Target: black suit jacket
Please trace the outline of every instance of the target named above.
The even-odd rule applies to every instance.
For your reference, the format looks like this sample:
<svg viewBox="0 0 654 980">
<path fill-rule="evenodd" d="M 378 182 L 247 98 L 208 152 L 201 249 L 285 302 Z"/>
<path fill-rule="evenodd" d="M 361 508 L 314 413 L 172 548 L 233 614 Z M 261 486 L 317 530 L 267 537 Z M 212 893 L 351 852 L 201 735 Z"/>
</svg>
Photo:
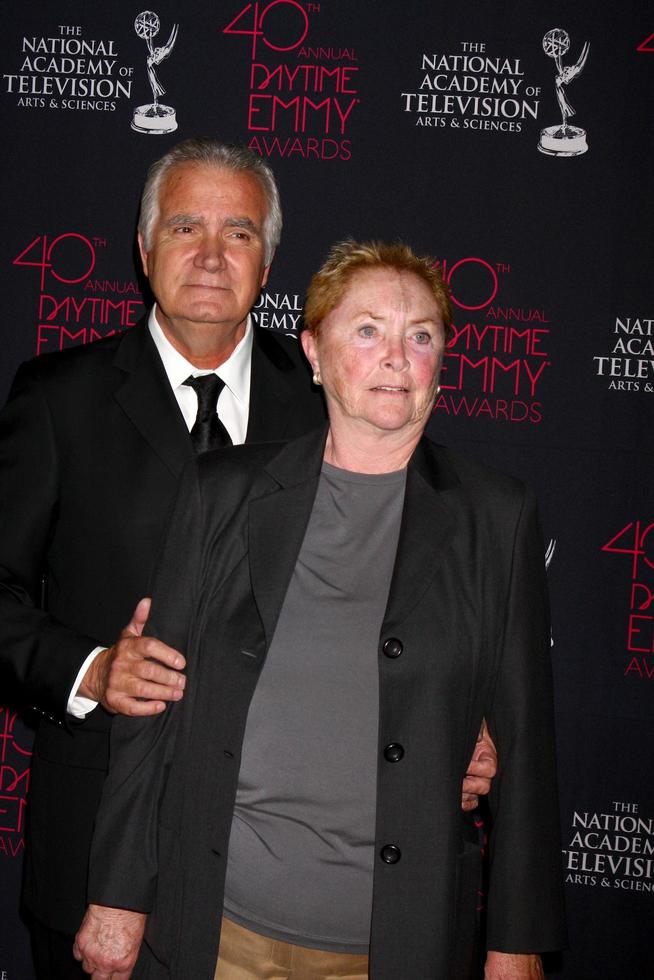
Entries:
<svg viewBox="0 0 654 980">
<path fill-rule="evenodd" d="M 468 818 L 460 812 L 460 786 L 482 719 L 485 715 L 498 748 L 500 769 L 493 785 L 487 948 L 523 952 L 560 948 L 565 939 L 553 737 L 548 615 L 543 551 L 533 495 L 519 482 L 422 440 L 410 462 L 397 556 L 379 642 L 380 702 L 377 809 L 370 973 L 374 980 L 463 980 L 471 975 L 481 851 L 468 835 Z M 216 960 L 228 844 L 247 710 L 272 638 L 315 497 L 325 436 L 318 432 L 281 447 L 239 447 L 202 457 L 185 475 L 156 578 L 150 629 L 187 652 L 189 684 L 184 700 L 154 719 L 119 718 L 112 734 L 112 758 L 93 844 L 89 897 L 94 902 L 150 912 L 138 975 L 153 980 L 212 980 Z M 397 741 L 406 749 L 400 762 L 386 760 L 384 746 Z M 381 854 L 389 843 L 399 848 L 399 861 L 386 864 Z"/>
<path fill-rule="evenodd" d="M 84 912 L 88 852 L 93 820 L 107 763 L 111 717 L 98 707 L 82 724 L 66 717 L 67 697 L 84 658 L 97 644 L 110 645 L 128 620 L 137 600 L 147 593 L 154 555 L 183 465 L 194 456 L 188 433 L 145 321 L 128 332 L 88 346 L 35 359 L 19 368 L 7 406 L 0 415 L 0 664 L 12 690 L 43 714 L 35 742 L 29 805 L 24 897 L 29 909 L 51 927 L 74 933 Z M 255 327 L 247 440 L 263 441 L 302 433 L 324 418 L 321 396 L 313 389 L 297 342 Z M 44 609 L 39 601 L 42 575 L 47 583 Z"/>
</svg>

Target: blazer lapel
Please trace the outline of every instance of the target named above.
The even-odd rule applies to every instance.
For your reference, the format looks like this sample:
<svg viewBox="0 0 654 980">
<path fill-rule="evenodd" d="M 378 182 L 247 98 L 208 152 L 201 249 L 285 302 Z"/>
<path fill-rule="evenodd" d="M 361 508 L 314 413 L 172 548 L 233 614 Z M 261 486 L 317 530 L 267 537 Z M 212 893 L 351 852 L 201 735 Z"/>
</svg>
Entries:
<svg viewBox="0 0 654 980">
<path fill-rule="evenodd" d="M 252 501 L 249 506 L 249 552 L 252 589 L 264 626 L 268 643 L 272 638 L 310 517 L 317 489 L 327 430 L 326 426 L 286 445 L 265 469 L 274 482 L 274 489 L 268 494 Z M 450 499 L 459 485 L 458 478 L 432 443 L 424 437 L 416 450 L 409 466 L 402 524 L 384 623 L 386 628 L 404 620 L 442 566 L 443 552 L 456 528 L 456 508 Z"/>
<path fill-rule="evenodd" d="M 143 321 L 124 335 L 113 363 L 125 376 L 121 385 L 116 389 L 114 397 L 126 414 L 175 477 L 180 475 L 184 464 L 194 453 L 185 424 L 156 348 L 146 325 Z"/>
<path fill-rule="evenodd" d="M 289 369 L 294 370 L 294 366 L 278 343 L 265 328 L 254 327 L 252 357 L 249 415 L 246 442 L 264 442 L 283 438 L 286 431 L 287 421 L 293 411 L 297 411 L 297 401 L 293 387 L 286 379 L 285 374 Z M 309 386 L 309 378 L 307 374 L 307 390 Z"/>
<path fill-rule="evenodd" d="M 268 644 L 272 638 L 303 540 L 317 491 L 327 427 L 289 443 L 265 468 L 277 488 L 267 495 L 251 501 L 249 508 L 248 544 L 252 590 L 264 627 Z"/>
<path fill-rule="evenodd" d="M 384 629 L 404 620 L 428 587 L 443 561 L 443 550 L 456 529 L 455 512 L 448 500 L 458 484 L 458 478 L 445 462 L 435 445 L 424 436 L 415 451 L 408 468 L 404 508 L 396 558 L 384 622 Z"/>
</svg>

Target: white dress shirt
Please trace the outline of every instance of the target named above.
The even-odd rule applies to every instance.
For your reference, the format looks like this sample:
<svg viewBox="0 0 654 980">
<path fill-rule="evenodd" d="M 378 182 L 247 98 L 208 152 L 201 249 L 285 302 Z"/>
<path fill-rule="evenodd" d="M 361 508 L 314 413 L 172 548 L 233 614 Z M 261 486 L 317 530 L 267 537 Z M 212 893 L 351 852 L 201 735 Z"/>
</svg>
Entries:
<svg viewBox="0 0 654 980">
<path fill-rule="evenodd" d="M 189 377 L 216 373 L 225 383 L 218 399 L 217 411 L 234 444 L 242 444 L 245 440 L 248 426 L 251 376 L 251 360 L 253 333 L 251 318 L 248 316 L 244 335 L 228 359 L 213 372 L 196 368 L 175 349 L 164 333 L 157 319 L 156 303 L 150 312 L 147 325 L 163 364 L 165 371 L 189 432 L 193 426 L 197 413 L 197 395 L 194 389 L 183 382 Z M 69 696 L 67 710 L 70 715 L 81 720 L 98 705 L 96 701 L 76 695 L 87 670 L 97 655 L 107 648 L 99 646 L 91 651 L 80 668 Z"/>
<path fill-rule="evenodd" d="M 166 337 L 157 320 L 155 304 L 149 315 L 148 327 L 164 366 L 169 381 L 189 431 L 193 426 L 197 413 L 197 396 L 195 390 L 183 383 L 190 375 L 197 376 L 215 373 L 226 383 L 219 396 L 217 410 L 221 421 L 229 433 L 234 444 L 242 444 L 245 440 L 249 415 L 250 386 L 253 333 L 251 319 L 247 317 L 245 334 L 228 359 L 213 372 L 196 368 L 177 351 Z"/>
</svg>

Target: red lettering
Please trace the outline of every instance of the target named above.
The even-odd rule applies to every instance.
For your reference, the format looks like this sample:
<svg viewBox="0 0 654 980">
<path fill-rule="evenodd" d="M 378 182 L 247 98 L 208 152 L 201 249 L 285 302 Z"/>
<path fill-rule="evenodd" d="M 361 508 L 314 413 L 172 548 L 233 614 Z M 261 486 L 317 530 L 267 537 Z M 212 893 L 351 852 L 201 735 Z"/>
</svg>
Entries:
<svg viewBox="0 0 654 980">
<path fill-rule="evenodd" d="M 636 578 L 638 561 L 640 557 L 650 568 L 654 568 L 654 563 L 646 557 L 646 549 L 645 544 L 650 533 L 654 527 L 654 523 L 650 523 L 641 533 L 641 521 L 632 521 L 625 526 L 600 549 L 603 551 L 620 554 L 625 554 L 633 556 L 632 569 L 632 579 Z M 617 547 L 616 542 L 620 541 L 624 536 L 626 547 Z"/>
<path fill-rule="evenodd" d="M 627 631 L 627 649 L 631 652 L 636 652 L 649 653 L 654 652 L 654 632 L 652 625 L 654 622 L 654 617 L 650 616 L 643 616 L 631 613 L 629 617 Z M 639 646 L 635 645 L 636 639 L 640 642 L 645 642 L 646 646 Z M 643 640 L 639 639 L 643 634 Z"/>
<path fill-rule="evenodd" d="M 654 600 L 654 593 L 648 586 L 643 583 L 632 583 L 630 609 L 636 609 L 642 612 L 649 608 Z M 639 593 L 641 598 L 636 599 Z M 641 597 L 644 593 L 644 598 Z"/>
<path fill-rule="evenodd" d="M 0 831 L 8 831 L 14 833 L 22 833 L 23 829 L 26 801 L 23 797 L 0 795 Z"/>
<path fill-rule="evenodd" d="M 267 47 L 273 50 L 283 52 L 292 50 L 301 45 L 307 36 L 309 28 L 308 16 L 304 8 L 295 0 L 272 0 L 259 13 L 259 2 L 246 4 L 236 16 L 223 30 L 223 34 L 230 34 L 248 36 L 252 36 L 251 58 L 256 59 L 257 42 L 259 37 Z M 270 36 L 266 36 L 265 21 L 272 8 L 283 6 L 291 8 L 292 16 L 284 18 L 285 27 L 291 24 L 291 17 L 295 20 L 295 24 L 291 26 L 289 36 L 288 43 L 280 43 L 282 39 L 271 40 Z M 252 16 L 246 19 L 253 25 L 239 28 L 235 26 L 245 19 L 252 10 Z"/>
<path fill-rule="evenodd" d="M 477 310 L 489 305 L 493 302 L 498 290 L 498 280 L 496 271 L 490 264 L 481 258 L 473 257 L 469 257 L 460 260 L 453 265 L 448 273 L 446 272 L 447 264 L 444 260 L 442 264 L 442 271 L 450 288 L 453 302 L 462 309 L 471 310 Z M 490 278 L 489 285 L 489 294 L 487 298 L 477 303 L 465 303 L 457 296 L 453 281 L 455 273 L 470 263 L 477 264 L 488 273 Z"/>
<path fill-rule="evenodd" d="M 633 657 L 624 672 L 624 677 L 631 673 L 635 673 L 642 679 L 646 679 L 651 680 L 654 676 L 654 663 L 649 667 L 644 657 L 639 658 Z"/>
<path fill-rule="evenodd" d="M 70 232 L 59 235 L 49 245 L 47 236 L 37 236 L 13 261 L 13 265 L 39 268 L 41 272 L 41 292 L 45 287 L 45 279 L 46 269 L 57 281 L 71 284 L 80 282 L 87 278 L 94 269 L 96 258 L 94 246 L 88 238 L 77 233 Z M 27 259 L 29 254 L 34 254 L 35 258 Z M 72 253 L 70 248 L 71 242 L 74 246 Z"/>
</svg>

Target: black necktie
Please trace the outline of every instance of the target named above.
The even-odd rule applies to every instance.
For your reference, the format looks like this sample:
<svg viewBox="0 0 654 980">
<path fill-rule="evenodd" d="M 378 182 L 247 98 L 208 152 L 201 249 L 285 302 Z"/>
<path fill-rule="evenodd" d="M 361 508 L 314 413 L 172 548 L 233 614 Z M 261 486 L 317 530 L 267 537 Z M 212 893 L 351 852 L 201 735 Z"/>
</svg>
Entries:
<svg viewBox="0 0 654 980">
<path fill-rule="evenodd" d="M 196 420 L 190 432 L 191 440 L 197 454 L 225 446 L 232 445 L 232 439 L 217 414 L 217 401 L 225 383 L 220 377 L 213 373 L 206 375 L 187 378 L 183 383 L 193 388 L 197 395 L 198 405 Z"/>
</svg>

